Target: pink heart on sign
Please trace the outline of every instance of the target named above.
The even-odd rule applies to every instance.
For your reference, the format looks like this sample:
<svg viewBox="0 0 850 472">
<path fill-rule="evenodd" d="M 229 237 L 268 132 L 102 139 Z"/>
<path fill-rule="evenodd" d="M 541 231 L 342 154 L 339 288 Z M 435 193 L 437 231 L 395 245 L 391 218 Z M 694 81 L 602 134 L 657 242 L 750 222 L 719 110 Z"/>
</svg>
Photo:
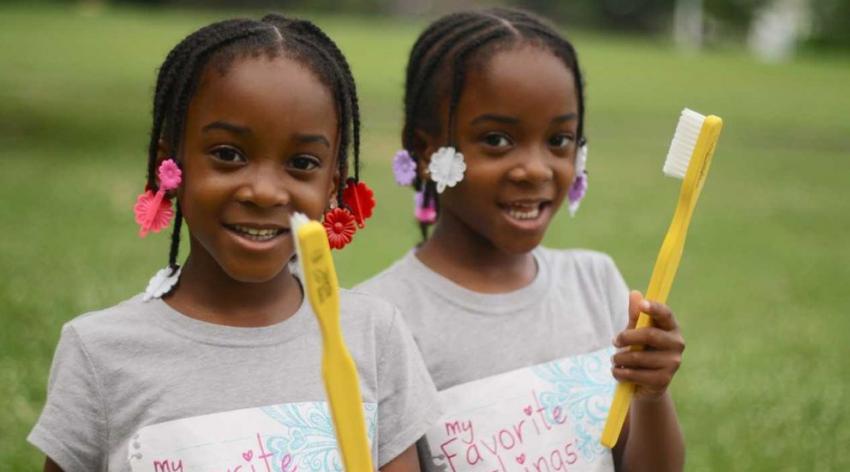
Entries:
<svg viewBox="0 0 850 472">
<path fill-rule="evenodd" d="M 524 455 L 526 454 L 521 454 L 521 455 L 516 457 L 516 461 L 520 464 L 524 464 L 526 456 Z"/>
<path fill-rule="evenodd" d="M 530 406 L 528 406 L 523 409 L 526 415 L 531 416 L 532 414 L 532 407 Z"/>
<path fill-rule="evenodd" d="M 243 459 L 247 462 L 251 461 L 251 460 L 253 456 L 253 451 L 251 450 L 246 451 L 248 452 L 243 452 L 242 455 Z"/>
</svg>

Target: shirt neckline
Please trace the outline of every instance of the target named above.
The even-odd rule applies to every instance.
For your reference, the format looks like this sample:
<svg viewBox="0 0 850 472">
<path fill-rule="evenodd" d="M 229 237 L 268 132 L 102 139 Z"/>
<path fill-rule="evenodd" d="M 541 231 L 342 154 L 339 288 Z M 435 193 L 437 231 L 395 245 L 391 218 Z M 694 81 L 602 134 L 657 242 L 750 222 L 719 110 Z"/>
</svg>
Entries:
<svg viewBox="0 0 850 472">
<path fill-rule="evenodd" d="M 437 295 L 450 303 L 480 314 L 491 315 L 514 313 L 518 310 L 526 308 L 541 301 L 550 284 L 550 268 L 545 257 L 542 257 L 543 248 L 537 247 L 532 252 L 537 268 L 537 272 L 533 280 L 528 285 L 509 292 L 499 293 L 484 293 L 471 290 L 460 285 L 425 265 L 415 254 L 415 249 L 410 250 L 401 261 L 413 275 L 414 279 L 422 283 Z"/>
<path fill-rule="evenodd" d="M 272 325 L 260 327 L 238 327 L 218 324 L 196 319 L 184 314 L 173 308 L 160 298 L 141 303 L 149 305 L 155 319 L 163 328 L 180 336 L 203 343 L 222 346 L 243 347 L 270 346 L 288 341 L 304 334 L 314 328 L 315 322 L 312 315 L 312 310 L 304 296 L 298 309 L 288 318 Z"/>
</svg>

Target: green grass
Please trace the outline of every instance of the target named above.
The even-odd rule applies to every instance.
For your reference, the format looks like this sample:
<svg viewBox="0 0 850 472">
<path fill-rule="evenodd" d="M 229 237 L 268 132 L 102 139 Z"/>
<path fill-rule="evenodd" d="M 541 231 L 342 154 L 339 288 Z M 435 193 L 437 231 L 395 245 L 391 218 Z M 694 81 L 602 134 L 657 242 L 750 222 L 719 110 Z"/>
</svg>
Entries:
<svg viewBox="0 0 850 472">
<path fill-rule="evenodd" d="M 688 471 L 850 470 L 850 407 L 849 316 L 842 313 L 850 304 L 850 244 L 850 193 L 846 190 L 850 173 L 850 94 L 850 58 L 838 56 L 802 58 L 785 65 L 757 64 L 741 52 L 723 50 L 692 57 L 680 56 L 665 43 L 579 32 L 574 38 L 587 72 L 591 184 L 589 196 L 577 218 L 558 217 L 546 241 L 551 247 L 584 246 L 611 253 L 632 286 L 643 289 L 675 202 L 679 183 L 661 176 L 660 169 L 681 106 L 722 115 L 726 125 L 670 301 L 681 322 L 688 344 L 685 362 L 672 387 L 688 441 Z M 36 470 L 43 459 L 24 439 L 42 408 L 47 374 L 61 324 L 82 312 L 114 303 L 139 291 L 166 258 L 167 236 L 137 239 L 130 209 L 143 181 L 149 103 L 155 69 L 169 48 L 187 33 L 221 14 L 125 10 L 85 11 L 68 8 L 36 9 L 6 6 L 0 12 L 0 258 L 5 277 L 0 287 L 0 399 L 8 407 L 0 422 L 0 470 Z M 351 58 L 361 91 L 364 114 L 364 176 L 377 192 L 379 205 L 368 229 L 337 260 L 343 284 L 349 286 L 378 271 L 409 249 L 418 238 L 410 217 L 411 195 L 392 183 L 388 162 L 398 143 L 404 59 L 421 24 L 347 18 L 318 18 Z"/>
</svg>

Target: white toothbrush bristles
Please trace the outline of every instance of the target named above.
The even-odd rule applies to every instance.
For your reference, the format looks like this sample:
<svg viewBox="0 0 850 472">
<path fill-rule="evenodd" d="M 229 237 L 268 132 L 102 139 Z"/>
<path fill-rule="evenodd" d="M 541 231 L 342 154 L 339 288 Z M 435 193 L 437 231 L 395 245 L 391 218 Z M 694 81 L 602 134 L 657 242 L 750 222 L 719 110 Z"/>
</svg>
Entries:
<svg viewBox="0 0 850 472">
<path fill-rule="evenodd" d="M 296 273 L 296 276 L 303 281 L 304 269 L 301 256 L 301 250 L 298 235 L 298 230 L 310 221 L 308 217 L 302 213 L 296 212 L 290 215 L 290 233 L 294 243 L 295 249 L 295 267 L 290 266 L 292 270 Z"/>
<path fill-rule="evenodd" d="M 299 228 L 305 224 L 309 222 L 309 218 L 302 213 L 298 212 L 294 212 L 290 218 L 290 225 L 292 233 L 296 233 Z"/>
<path fill-rule="evenodd" d="M 668 176 L 680 179 L 684 179 L 702 127 L 706 117 L 692 110 L 685 108 L 681 113 L 663 168 L 663 173 Z"/>
</svg>

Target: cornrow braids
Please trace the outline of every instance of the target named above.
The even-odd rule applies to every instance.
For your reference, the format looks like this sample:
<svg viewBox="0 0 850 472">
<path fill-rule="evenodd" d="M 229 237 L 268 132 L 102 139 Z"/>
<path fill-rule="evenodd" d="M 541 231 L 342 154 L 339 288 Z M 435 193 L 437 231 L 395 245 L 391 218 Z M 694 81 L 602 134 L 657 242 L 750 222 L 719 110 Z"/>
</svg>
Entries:
<svg viewBox="0 0 850 472">
<path fill-rule="evenodd" d="M 456 135 L 456 120 L 457 108 L 464 89 L 467 72 L 473 62 L 481 64 L 500 47 L 522 42 L 526 42 L 545 48 L 562 61 L 575 78 L 578 101 L 578 142 L 584 144 L 584 84 L 575 49 L 554 27 L 524 10 L 504 8 L 491 8 L 481 10 L 460 12 L 444 16 L 428 26 L 418 38 L 411 50 L 406 71 L 404 106 L 405 119 L 402 134 L 403 145 L 418 164 L 421 157 L 413 153 L 415 132 L 418 128 L 436 136 L 445 128 L 449 146 L 457 148 Z M 413 183 L 415 190 L 423 192 L 424 204 L 439 204 L 433 182 L 423 180 L 417 175 Z M 447 97 L 449 101 L 447 116 L 438 116 L 440 99 Z M 427 239 L 429 224 L 420 223 L 423 240 Z"/>
<path fill-rule="evenodd" d="M 302 28 L 322 41 L 326 44 L 328 51 L 333 57 L 333 65 L 340 68 L 342 73 L 342 78 L 346 81 L 345 92 L 351 94 L 344 103 L 350 107 L 352 123 L 351 131 L 353 140 L 353 149 L 355 161 L 359 162 L 360 152 L 360 133 L 361 121 L 359 109 L 359 101 L 356 92 L 356 85 L 349 65 L 342 52 L 334 42 L 320 29 L 314 24 L 307 21 L 299 21 L 294 25 L 299 28 Z M 354 179 L 359 182 L 359 166 L 354 166 Z"/>
<path fill-rule="evenodd" d="M 360 134 L 360 114 L 356 88 L 349 64 L 339 48 L 320 28 L 306 20 L 292 19 L 271 13 L 259 21 L 247 19 L 231 19 L 208 25 L 187 36 L 170 51 L 158 72 L 153 104 L 153 117 L 148 150 L 147 177 L 147 189 L 157 191 L 156 172 L 160 143 L 165 142 L 179 164 L 187 111 L 203 73 L 209 67 L 214 66 L 224 74 L 236 58 L 249 54 L 263 53 L 272 58 L 284 54 L 307 65 L 332 93 L 337 107 L 340 141 L 337 163 L 342 181 L 348 174 L 348 152 L 353 136 L 354 158 L 354 178 L 359 182 Z M 182 212 L 178 201 L 172 233 L 168 261 L 172 273 L 179 267 L 177 263 L 182 225 Z M 342 188 L 336 198 L 341 202 Z"/>
<path fill-rule="evenodd" d="M 478 19 L 470 24 L 460 25 L 454 31 L 434 38 L 433 42 L 426 40 L 431 45 L 427 50 L 423 47 L 420 54 L 410 59 L 407 72 L 405 99 L 405 109 L 404 146 L 408 149 L 412 147 L 413 135 L 416 127 L 407 125 L 420 124 L 433 129 L 433 120 L 424 121 L 418 120 L 416 111 L 421 109 L 425 103 L 434 102 L 435 88 L 425 77 L 430 79 L 441 64 L 443 59 L 450 50 L 456 47 L 456 41 L 464 37 L 469 37 L 487 27 L 492 27 L 486 19 Z M 424 96 L 433 100 L 426 101 L 422 100 Z M 434 31 L 435 37 L 440 31 L 439 29 Z"/>
<path fill-rule="evenodd" d="M 454 73 L 452 78 L 452 82 L 448 121 L 449 143 L 451 146 L 457 148 L 455 123 L 456 119 L 456 111 L 464 84 L 466 72 L 466 60 L 480 48 L 497 39 L 510 36 L 512 32 L 508 30 L 500 29 L 494 29 L 472 38 L 464 48 L 456 54 L 453 66 Z"/>
<path fill-rule="evenodd" d="M 422 35 L 414 46 L 407 69 L 405 103 L 405 124 L 403 134 L 403 144 L 414 160 L 418 162 L 418 158 L 413 150 L 413 137 L 415 129 L 412 125 L 416 120 L 415 112 L 418 108 L 418 100 L 414 98 L 423 95 L 424 89 L 429 84 L 425 81 L 416 82 L 417 78 L 424 76 L 431 77 L 441 63 L 441 59 L 454 47 L 459 38 L 475 34 L 486 28 L 492 28 L 492 24 L 485 18 L 477 18 L 469 13 L 459 13 L 445 18 L 445 23 L 437 22 Z M 423 191 L 423 204 L 427 206 L 433 203 L 438 211 L 438 202 L 436 196 L 436 188 L 432 182 L 427 182 L 424 188 L 422 180 L 417 173 L 413 183 L 415 189 Z M 423 235 L 423 240 L 427 239 L 428 223 L 420 223 L 420 230 Z M 428 120 L 425 126 L 432 129 L 439 126 L 432 125 L 435 120 Z"/>
</svg>

